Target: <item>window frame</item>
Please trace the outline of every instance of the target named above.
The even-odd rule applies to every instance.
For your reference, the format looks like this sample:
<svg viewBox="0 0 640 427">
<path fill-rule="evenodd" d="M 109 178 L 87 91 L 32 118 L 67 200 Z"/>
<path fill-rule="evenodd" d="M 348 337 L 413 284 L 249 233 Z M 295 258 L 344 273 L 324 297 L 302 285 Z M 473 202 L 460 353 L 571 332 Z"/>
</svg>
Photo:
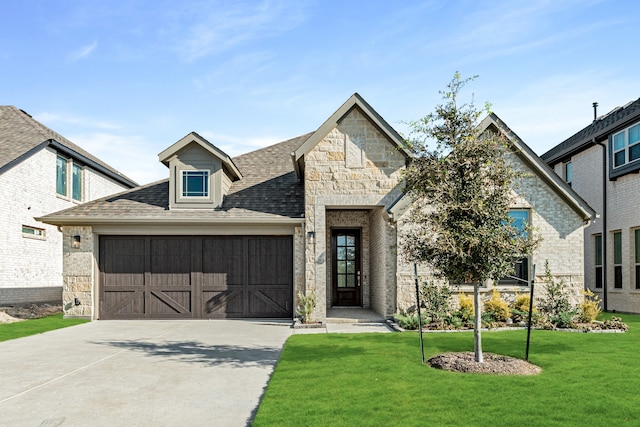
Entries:
<svg viewBox="0 0 640 427">
<path fill-rule="evenodd" d="M 513 276 L 521 280 L 518 280 L 511 278 L 502 278 L 498 280 L 498 285 L 505 286 L 511 286 L 516 285 L 525 287 L 531 285 L 531 255 L 527 255 L 527 256 L 514 261 L 514 272 Z M 531 225 L 531 208 L 509 208 L 509 214 L 511 218 L 511 212 L 526 212 L 527 216 L 526 221 L 523 222 L 521 231 L 526 233 L 525 228 Z M 524 269 L 523 273 L 520 269 Z"/>
<path fill-rule="evenodd" d="M 635 289 L 640 291 L 640 228 L 632 230 L 634 231 L 634 261 L 635 269 L 634 267 L 635 273 Z"/>
<path fill-rule="evenodd" d="M 56 157 L 56 194 L 58 197 L 80 203 L 84 200 L 84 168 L 80 163 L 75 162 L 73 158 L 66 157 L 58 153 Z M 63 183 L 64 187 L 63 192 L 62 192 L 59 184 Z M 60 161 L 64 162 L 64 166 L 62 169 L 59 164 Z M 64 179 L 60 180 L 61 171 Z"/>
<path fill-rule="evenodd" d="M 570 160 L 563 164 L 564 173 L 565 181 L 569 186 L 572 186 L 572 180 L 573 175 L 572 170 L 572 161 Z"/>
<path fill-rule="evenodd" d="M 31 239 L 40 240 L 46 240 L 46 230 L 42 228 L 22 224 L 22 237 Z"/>
<path fill-rule="evenodd" d="M 614 289 L 622 289 L 622 231 L 613 231 L 613 251 L 614 255 L 613 259 L 614 273 Z"/>
<path fill-rule="evenodd" d="M 594 289 L 603 289 L 603 267 L 602 263 L 603 257 L 602 234 L 594 234 L 594 260 L 595 272 Z"/>
<path fill-rule="evenodd" d="M 180 185 L 179 194 L 181 199 L 190 200 L 209 200 L 211 196 L 211 181 L 211 171 L 206 169 L 184 169 L 180 171 Z M 194 174 L 195 177 L 197 173 L 198 174 L 205 174 L 201 177 L 205 187 L 202 193 L 204 194 L 187 194 L 189 188 L 185 189 L 185 183 L 189 184 L 187 179 L 189 174 Z"/>
<path fill-rule="evenodd" d="M 610 179 L 614 179 L 625 174 L 634 172 L 640 169 L 640 122 L 636 122 L 614 133 L 610 134 L 609 139 L 609 150 L 610 154 L 609 159 L 610 174 Z M 631 159 L 632 150 L 635 152 L 637 157 L 635 159 Z M 622 156 L 622 161 L 618 164 L 617 156 Z M 630 141 L 632 132 L 637 139 Z"/>
</svg>

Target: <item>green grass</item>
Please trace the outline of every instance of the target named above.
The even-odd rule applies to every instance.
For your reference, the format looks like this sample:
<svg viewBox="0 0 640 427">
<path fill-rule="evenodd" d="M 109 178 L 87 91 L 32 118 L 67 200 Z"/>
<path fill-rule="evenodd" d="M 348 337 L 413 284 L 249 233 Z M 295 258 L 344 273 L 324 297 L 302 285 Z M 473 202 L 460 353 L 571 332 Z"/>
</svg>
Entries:
<svg viewBox="0 0 640 427">
<path fill-rule="evenodd" d="M 543 369 L 542 374 L 535 376 L 502 376 L 448 372 L 421 365 L 418 334 L 414 332 L 387 334 L 363 334 L 293 335 L 287 342 L 255 418 L 254 426 L 575 426 L 640 426 L 640 316 L 620 315 L 631 328 L 626 334 L 591 334 L 536 330 L 532 331 L 529 360 Z M 483 351 L 524 358 L 526 331 L 483 332 Z M 445 352 L 473 350 L 473 336 L 471 332 L 462 333 L 424 334 L 426 358 Z"/>
<path fill-rule="evenodd" d="M 27 336 L 46 332 L 52 330 L 68 327 L 87 322 L 87 320 L 81 319 L 63 319 L 63 313 L 37 319 L 33 319 L 7 324 L 0 324 L 0 342 Z"/>
</svg>

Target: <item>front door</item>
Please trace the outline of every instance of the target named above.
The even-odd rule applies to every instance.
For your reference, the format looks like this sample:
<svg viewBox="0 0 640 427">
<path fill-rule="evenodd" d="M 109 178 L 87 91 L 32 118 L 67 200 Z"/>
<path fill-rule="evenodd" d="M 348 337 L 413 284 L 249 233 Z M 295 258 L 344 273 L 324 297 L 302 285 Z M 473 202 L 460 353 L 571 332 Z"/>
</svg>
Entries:
<svg viewBox="0 0 640 427">
<path fill-rule="evenodd" d="M 361 242 L 360 238 L 361 234 L 359 229 L 333 229 L 331 236 L 332 271 L 333 306 L 361 306 Z"/>
</svg>

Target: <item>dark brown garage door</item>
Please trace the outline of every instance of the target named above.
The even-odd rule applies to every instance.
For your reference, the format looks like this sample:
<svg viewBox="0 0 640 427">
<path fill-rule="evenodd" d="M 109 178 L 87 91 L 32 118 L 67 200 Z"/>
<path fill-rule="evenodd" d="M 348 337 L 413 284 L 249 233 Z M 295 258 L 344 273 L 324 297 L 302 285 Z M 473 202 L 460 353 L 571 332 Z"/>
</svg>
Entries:
<svg viewBox="0 0 640 427">
<path fill-rule="evenodd" d="M 274 318 L 292 317 L 293 260 L 291 236 L 101 236 L 99 261 L 100 275 L 100 300 L 99 315 L 101 319 L 140 319 L 265 317 Z"/>
</svg>

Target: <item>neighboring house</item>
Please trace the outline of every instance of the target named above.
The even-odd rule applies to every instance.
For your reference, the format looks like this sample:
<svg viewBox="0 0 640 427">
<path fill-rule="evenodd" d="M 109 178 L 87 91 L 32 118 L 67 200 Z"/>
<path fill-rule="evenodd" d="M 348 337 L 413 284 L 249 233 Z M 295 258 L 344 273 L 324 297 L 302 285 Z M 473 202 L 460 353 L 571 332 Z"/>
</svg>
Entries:
<svg viewBox="0 0 640 427">
<path fill-rule="evenodd" d="M 33 218 L 133 187 L 137 184 L 68 140 L 35 120 L 27 113 L 12 106 L 0 106 L 0 211 L 0 296 L 0 305 L 13 305 L 44 302 L 61 302 L 62 292 L 62 233 L 54 226 L 42 224 Z"/>
<path fill-rule="evenodd" d="M 169 179 L 157 182 L 45 216 L 39 220 L 62 227 L 65 241 L 64 271 L 66 315 L 105 319 L 163 318 L 293 317 L 299 291 L 317 295 L 316 319 L 325 320 L 345 313 L 337 307 L 359 307 L 381 319 L 415 303 L 411 266 L 404 263 L 398 253 L 398 243 L 406 229 L 402 217 L 411 204 L 402 193 L 402 173 L 412 155 L 405 147 L 402 137 L 356 93 L 315 131 L 232 159 L 196 133 L 191 133 L 159 154 L 159 160 L 169 168 Z M 484 131 L 504 132 L 514 144 L 513 160 L 528 173 L 514 205 L 514 214 L 519 222 L 529 221 L 543 233 L 544 241 L 519 272 L 525 279 L 524 287 L 513 282 L 498 285 L 504 290 L 527 289 L 531 262 L 541 266 L 547 258 L 554 273 L 568 278 L 578 292 L 582 287 L 582 250 L 583 226 L 594 212 L 493 114 L 482 123 Z M 76 248 L 67 242 L 79 242 Z"/>
<path fill-rule="evenodd" d="M 585 285 L 600 296 L 605 310 L 640 313 L 640 174 L 640 98 L 597 118 L 589 125 L 541 156 L 555 171 L 562 178 L 596 210 L 597 216 L 590 226 L 585 229 L 584 243 L 585 247 Z"/>
</svg>

